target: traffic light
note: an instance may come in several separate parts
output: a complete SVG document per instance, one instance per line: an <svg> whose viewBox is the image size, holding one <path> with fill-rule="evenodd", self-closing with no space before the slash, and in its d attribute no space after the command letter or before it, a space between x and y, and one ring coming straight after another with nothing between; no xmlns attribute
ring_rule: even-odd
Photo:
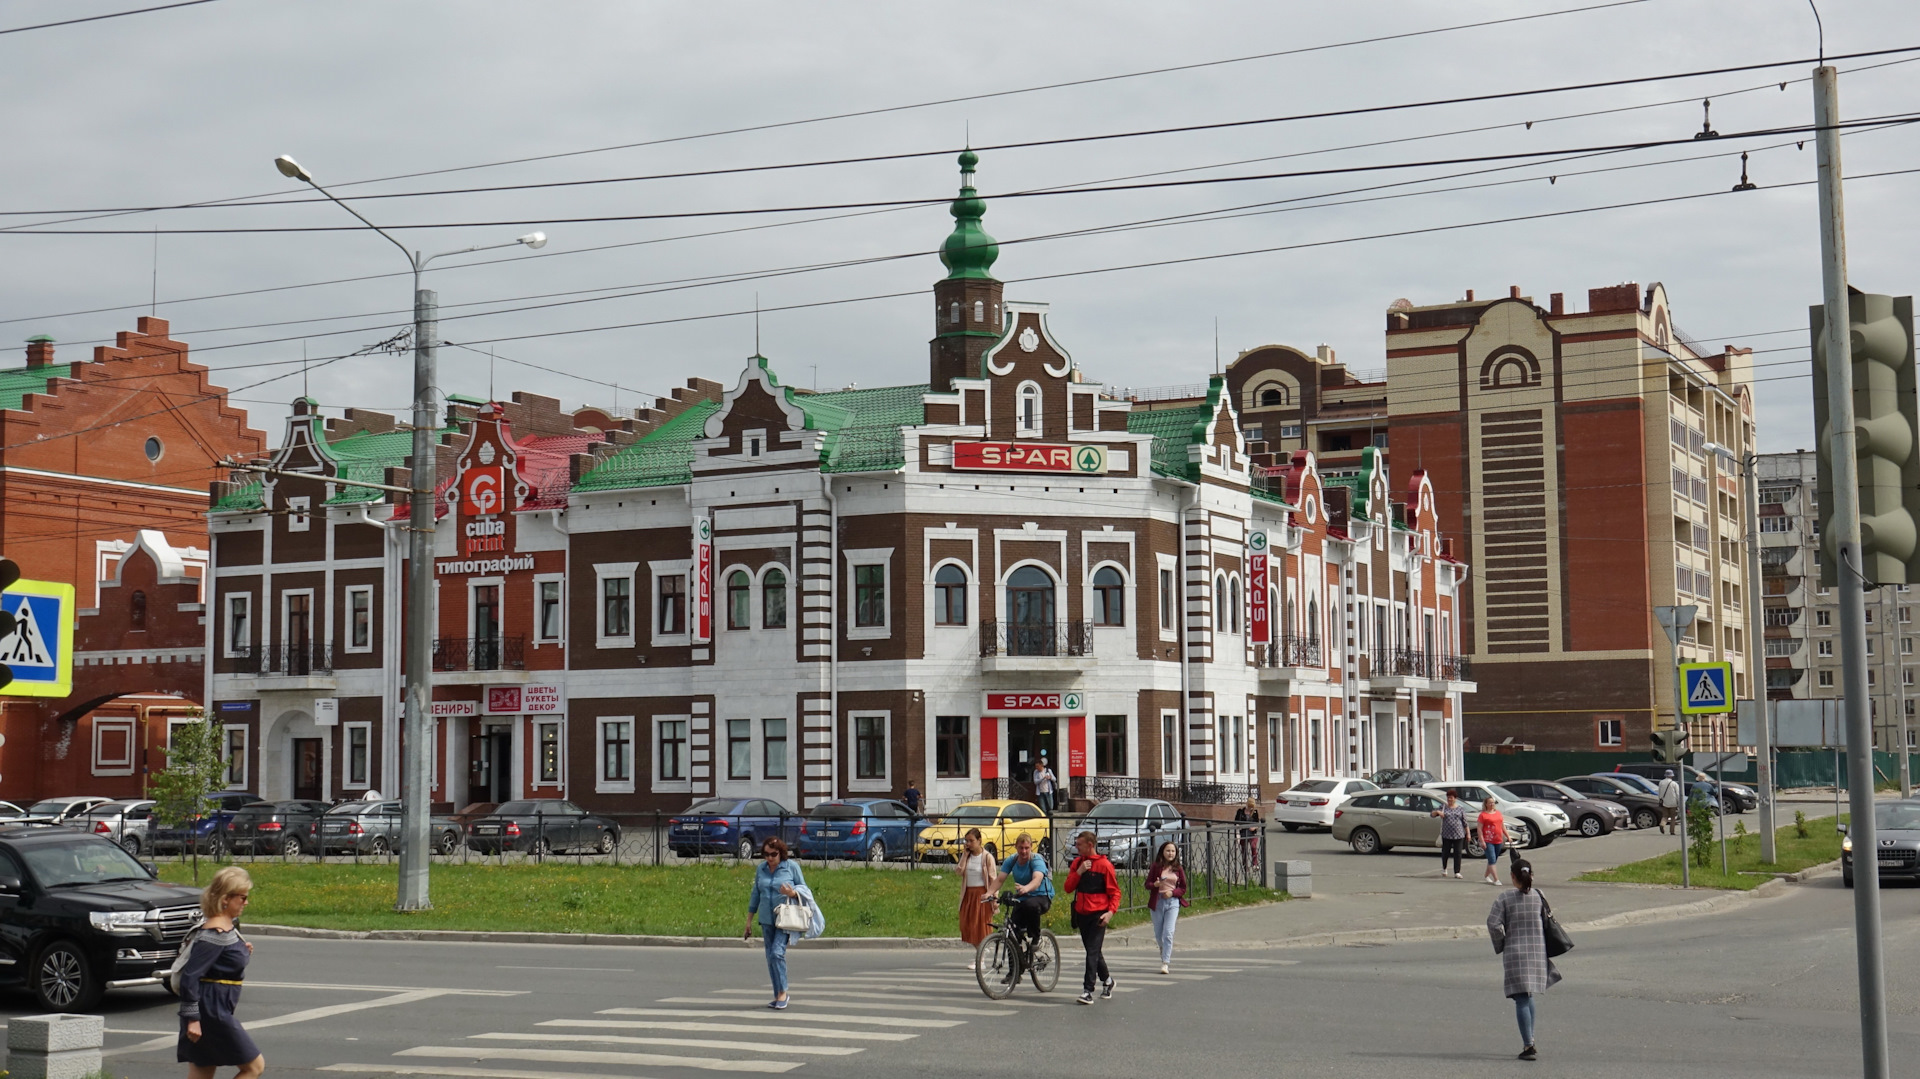
<svg viewBox="0 0 1920 1079"><path fill-rule="evenodd" d="M1655 729L1650 734L1652 754L1654 761L1664 763L1675 763L1683 760L1687 752L1688 732L1684 727L1671 729Z"/></svg>
<svg viewBox="0 0 1920 1079"><path fill-rule="evenodd" d="M1862 293L1849 287L1850 354L1858 476L1857 492L1862 554L1861 572L1864 587L1920 582L1920 408L1917 404L1912 298ZM1811 308L1819 513L1821 538L1820 584L1830 588L1838 585L1837 530L1832 527L1833 497L1824 305Z"/></svg>
<svg viewBox="0 0 1920 1079"><path fill-rule="evenodd" d="M0 593L11 587L20 579L20 572L17 566L12 560L0 558ZM16 617L12 614L0 609L0 641L12 635L16 628ZM7 665L0 663L0 687L4 687L13 680L13 673Z"/></svg>

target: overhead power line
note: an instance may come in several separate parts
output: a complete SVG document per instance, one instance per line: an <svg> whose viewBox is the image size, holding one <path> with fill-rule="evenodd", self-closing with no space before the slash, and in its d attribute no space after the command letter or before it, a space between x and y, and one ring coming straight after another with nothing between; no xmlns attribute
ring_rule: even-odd
<svg viewBox="0 0 1920 1079"><path fill-rule="evenodd" d="M181 0L176 2L142 8L15 27L0 29L0 35L6 35L119 18L134 15L199 5L214 2L214 0Z"/></svg>

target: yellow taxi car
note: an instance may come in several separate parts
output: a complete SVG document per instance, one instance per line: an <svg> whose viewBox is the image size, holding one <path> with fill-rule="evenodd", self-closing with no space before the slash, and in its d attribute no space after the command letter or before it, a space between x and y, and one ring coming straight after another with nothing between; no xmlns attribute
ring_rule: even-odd
<svg viewBox="0 0 1920 1079"><path fill-rule="evenodd" d="M978 800L961 804L945 816L941 822L921 829L914 849L918 858L957 860L956 852L963 847L963 837L971 828L981 830L986 851L998 859L1012 852L1017 838L1022 833L1031 834L1039 852L1051 859L1050 820L1037 806L1029 802L1013 800Z"/></svg>

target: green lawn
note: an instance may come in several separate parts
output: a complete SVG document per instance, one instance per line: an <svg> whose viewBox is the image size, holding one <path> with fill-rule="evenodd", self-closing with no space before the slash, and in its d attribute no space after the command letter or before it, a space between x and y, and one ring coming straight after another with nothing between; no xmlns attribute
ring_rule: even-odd
<svg viewBox="0 0 1920 1079"><path fill-rule="evenodd" d="M1776 830L1777 863L1764 865L1759 859L1759 836L1749 835L1736 840L1730 836L1727 843L1730 874L1723 877L1717 840L1712 846L1707 866L1694 865L1690 882L1697 887L1738 890L1750 890L1772 878L1772 874L1797 872L1839 858L1842 837L1836 833L1832 817L1807 821L1808 838L1799 838L1793 824ZM1578 876L1577 880L1622 883L1680 885L1682 877L1678 849L1664 855Z"/></svg>
<svg viewBox="0 0 1920 1079"><path fill-rule="evenodd" d="M433 911L405 914L393 911L397 872L394 866L262 862L246 865L256 884L246 920L262 923L349 930L401 929L718 936L737 936L742 929L754 866L703 864L666 867L589 865L435 866L432 871ZM855 868L806 869L806 877L826 915L829 936L956 937L959 884L953 872ZM1282 893L1253 889L1209 900L1194 899L1190 914L1285 899ZM1061 895L1047 918L1049 928L1068 933L1067 898ZM170 862L161 866L162 879L192 884L191 866ZM1145 910L1115 917L1113 928L1145 923Z"/></svg>

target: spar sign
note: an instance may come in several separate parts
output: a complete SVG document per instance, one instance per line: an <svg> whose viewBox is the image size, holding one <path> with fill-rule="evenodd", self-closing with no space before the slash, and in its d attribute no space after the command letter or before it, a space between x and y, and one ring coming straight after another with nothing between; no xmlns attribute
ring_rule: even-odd
<svg viewBox="0 0 1920 1079"><path fill-rule="evenodd" d="M701 516L693 520L693 590L691 629L691 640L696 643L706 643L712 639L713 605L713 550L711 517Z"/></svg>
<svg viewBox="0 0 1920 1079"><path fill-rule="evenodd" d="M1092 475L1106 474L1108 468L1106 447L1097 445L1073 445L1015 442L989 442L957 441L952 444L954 470L1034 472Z"/></svg>
<svg viewBox="0 0 1920 1079"><path fill-rule="evenodd" d="M1264 531L1255 531L1248 536L1248 620L1252 643L1265 644L1272 640L1269 598L1268 537Z"/></svg>
<svg viewBox="0 0 1920 1079"><path fill-rule="evenodd" d="M1003 692L990 691L985 694L986 700L985 714L996 716L1033 716L1084 715L1086 711L1083 694L1079 692L1037 692L1031 691Z"/></svg>

